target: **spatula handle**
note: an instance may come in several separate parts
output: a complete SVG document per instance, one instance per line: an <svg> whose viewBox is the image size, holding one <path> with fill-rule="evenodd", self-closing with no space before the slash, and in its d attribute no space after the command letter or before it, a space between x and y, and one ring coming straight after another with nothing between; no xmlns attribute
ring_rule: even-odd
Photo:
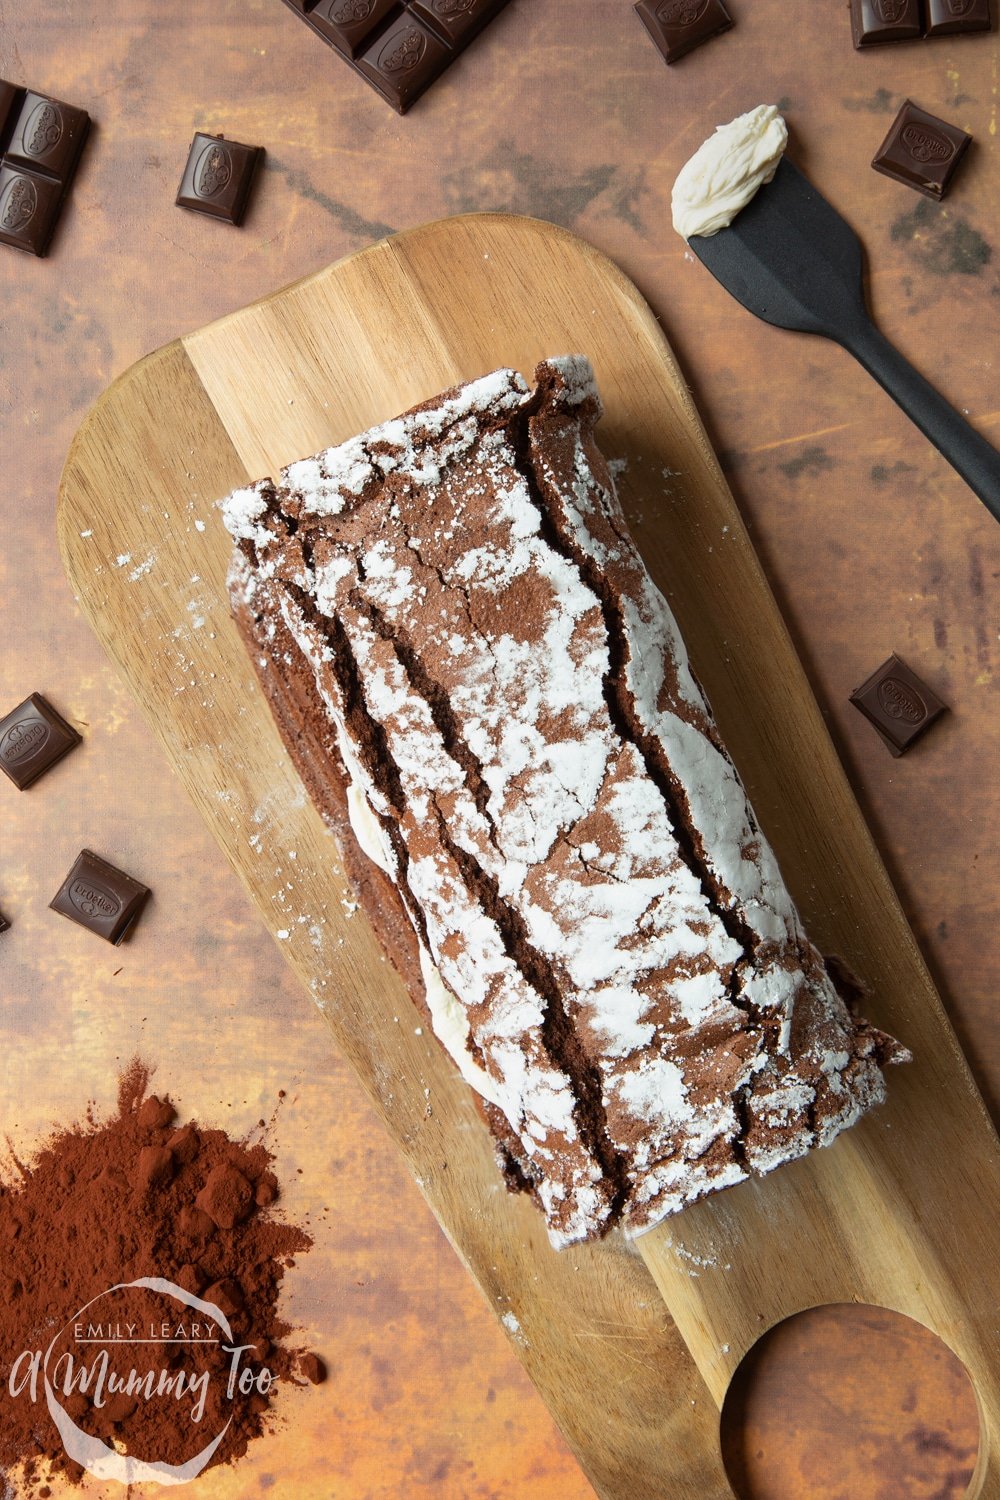
<svg viewBox="0 0 1000 1500"><path fill-rule="evenodd" d="M972 427L891 344L872 323L866 321L841 339L844 345L876 379L957 471L996 519L1000 521L1000 453L979 434Z"/></svg>

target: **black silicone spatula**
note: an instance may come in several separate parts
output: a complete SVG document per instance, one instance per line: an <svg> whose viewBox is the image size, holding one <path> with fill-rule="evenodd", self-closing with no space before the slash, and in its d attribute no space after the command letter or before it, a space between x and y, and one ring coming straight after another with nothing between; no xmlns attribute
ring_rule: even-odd
<svg viewBox="0 0 1000 1500"><path fill-rule="evenodd" d="M774 326L826 336L849 350L886 390L971 487L996 519L1000 520L1000 455L899 353L872 323L863 294L863 249L855 232L787 158L783 158L775 175L725 229L710 237L692 236L689 247L720 282L746 308Z"/></svg>

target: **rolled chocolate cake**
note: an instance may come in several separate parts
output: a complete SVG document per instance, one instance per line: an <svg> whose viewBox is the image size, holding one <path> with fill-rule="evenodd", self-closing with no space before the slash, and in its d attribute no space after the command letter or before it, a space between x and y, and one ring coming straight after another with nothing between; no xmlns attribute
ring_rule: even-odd
<svg viewBox="0 0 1000 1500"><path fill-rule="evenodd" d="M588 361L572 356L541 363L532 389L514 370L499 370L228 497L222 509L237 548L231 573L232 607L287 745L314 799L337 832L348 871L382 940L461 1072L481 1097L508 1181L538 1198L556 1246L597 1235L614 1222L635 1233L702 1196L823 1146L885 1096L881 1063L906 1056L894 1041L853 1015L801 924L693 675L673 617L636 552L593 432L602 410Z"/></svg>

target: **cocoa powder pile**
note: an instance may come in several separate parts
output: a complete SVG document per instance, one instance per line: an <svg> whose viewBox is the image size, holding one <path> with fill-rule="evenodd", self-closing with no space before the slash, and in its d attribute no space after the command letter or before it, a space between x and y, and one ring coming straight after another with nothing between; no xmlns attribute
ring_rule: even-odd
<svg viewBox="0 0 1000 1500"><path fill-rule="evenodd" d="M27 1165L10 1153L6 1183L0 1187L0 1474L13 1482L15 1493L44 1499L53 1474L78 1481L85 1471L67 1455L38 1378L35 1400L31 1400L29 1351L52 1349L47 1369L63 1354L78 1368L105 1354L115 1370L150 1376L150 1389L139 1394L98 1392L96 1381L59 1397L76 1427L136 1459L177 1465L186 1462L226 1426L210 1464L234 1462L273 1422L273 1399L282 1382L321 1381L326 1371L316 1355L287 1347L290 1328L278 1315L279 1286L294 1254L307 1250L312 1240L303 1229L278 1220L268 1211L279 1195L272 1154L263 1143L232 1139L222 1130L178 1121L171 1101L148 1093L150 1070L136 1058L121 1076L117 1113L103 1122L90 1109L84 1122L60 1128ZM230 1336L176 1298L146 1288L108 1295L110 1288L145 1277L162 1279L218 1308L229 1322ZM200 1416L192 1420L194 1399L155 1389L156 1371L201 1382ZM236 1344L243 1387L226 1392Z"/></svg>

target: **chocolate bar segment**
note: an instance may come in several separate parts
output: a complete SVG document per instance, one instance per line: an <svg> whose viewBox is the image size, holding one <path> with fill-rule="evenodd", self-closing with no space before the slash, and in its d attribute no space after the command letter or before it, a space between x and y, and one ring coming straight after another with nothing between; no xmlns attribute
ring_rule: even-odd
<svg viewBox="0 0 1000 1500"><path fill-rule="evenodd" d="M411 0L410 7L414 14L451 46L466 45L503 7L505 0Z"/></svg>
<svg viewBox="0 0 1000 1500"><path fill-rule="evenodd" d="M850 695L850 701L874 726L894 756L898 757L946 711L946 704L894 652L863 684Z"/></svg>
<svg viewBox="0 0 1000 1500"><path fill-rule="evenodd" d="M666 62L672 64L700 45L732 27L733 21L722 0L639 0L634 9Z"/></svg>
<svg viewBox="0 0 1000 1500"><path fill-rule="evenodd" d="M474 37L503 9L508 0L313 0L311 0L285 0L298 16L340 54L376 91L400 113L404 113L449 66Z"/></svg>
<svg viewBox="0 0 1000 1500"><path fill-rule="evenodd" d="M308 15L309 22L321 35L348 58L353 59L364 50L370 39L387 18L398 10L397 0L321 0Z"/></svg>
<svg viewBox="0 0 1000 1500"><path fill-rule="evenodd" d="M971 135L923 110L908 100L903 105L872 162L874 169L935 199L943 198L950 186L955 173L972 140Z"/></svg>
<svg viewBox="0 0 1000 1500"><path fill-rule="evenodd" d="M40 256L46 253L71 183L90 126L87 111L0 79L0 243Z"/></svg>
<svg viewBox="0 0 1000 1500"><path fill-rule="evenodd" d="M13 125L25 94L24 89L7 81L0 79L0 149L6 140Z"/></svg>
<svg viewBox="0 0 1000 1500"><path fill-rule="evenodd" d="M929 37L951 34L985 31L992 29L991 0L926 0L927 10L927 21L925 35Z"/></svg>
<svg viewBox="0 0 1000 1500"><path fill-rule="evenodd" d="M39 694L33 694L0 720L0 768L20 790L27 788L81 742L81 735Z"/></svg>
<svg viewBox="0 0 1000 1500"><path fill-rule="evenodd" d="M850 8L854 46L859 49L867 46L919 39L923 31L921 0L851 0Z"/></svg>
<svg viewBox="0 0 1000 1500"><path fill-rule="evenodd" d="M178 206L239 225L245 214L253 181L264 152L261 148L198 132L194 137L175 201Z"/></svg>
<svg viewBox="0 0 1000 1500"><path fill-rule="evenodd" d="M398 112L404 113L450 63L450 50L420 21L407 11L399 20L378 37L359 60L359 66L371 83Z"/></svg>
<svg viewBox="0 0 1000 1500"><path fill-rule="evenodd" d="M0 243L44 257L51 241L61 210L63 195L61 187L51 179L0 163Z"/></svg>
<svg viewBox="0 0 1000 1500"><path fill-rule="evenodd" d="M50 908L116 945L123 940L137 919L150 893L149 888L89 850L83 849L51 903Z"/></svg>
<svg viewBox="0 0 1000 1500"><path fill-rule="evenodd" d="M26 94L3 155L9 164L51 174L63 183L68 183L74 171L89 128L89 115L83 110L29 90Z"/></svg>

